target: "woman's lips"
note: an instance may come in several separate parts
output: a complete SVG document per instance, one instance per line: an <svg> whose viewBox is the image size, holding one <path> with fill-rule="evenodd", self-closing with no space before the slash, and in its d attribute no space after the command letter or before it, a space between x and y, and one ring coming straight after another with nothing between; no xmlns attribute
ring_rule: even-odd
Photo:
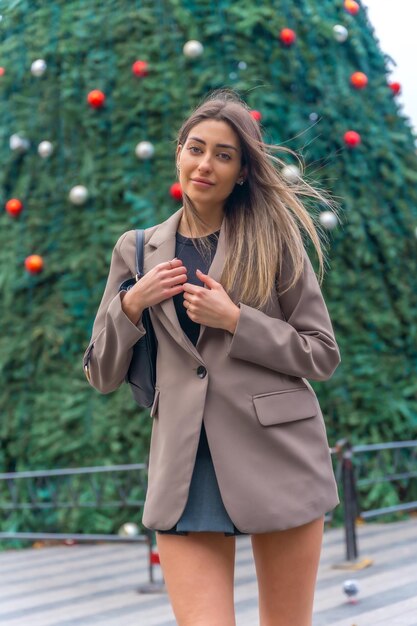
<svg viewBox="0 0 417 626"><path fill-rule="evenodd" d="M190 182L192 182L196 185L202 187L210 187L214 185L212 184L203 182L201 181L193 180Z"/></svg>

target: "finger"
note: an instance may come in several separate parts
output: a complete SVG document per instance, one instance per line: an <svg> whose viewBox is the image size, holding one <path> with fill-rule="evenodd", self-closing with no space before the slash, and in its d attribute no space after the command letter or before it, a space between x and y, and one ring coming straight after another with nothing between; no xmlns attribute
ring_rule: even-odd
<svg viewBox="0 0 417 626"><path fill-rule="evenodd" d="M189 306L186 310L186 312L188 316L192 321L196 321L196 318L197 316L194 310L192 309L190 310Z"/></svg>
<svg viewBox="0 0 417 626"><path fill-rule="evenodd" d="M197 269L196 271L196 275L198 279L199 279L203 282L210 288L215 288L219 286L219 283L216 281L210 276L201 272L201 270Z"/></svg>
<svg viewBox="0 0 417 626"><path fill-rule="evenodd" d="M163 293L165 293L167 298L170 297L172 297L181 293L183 289L182 286L183 285L174 285L176 286L166 288L166 291Z"/></svg>
<svg viewBox="0 0 417 626"><path fill-rule="evenodd" d="M187 281L187 276L185 273L183 274L165 279L162 283L163 286L170 287L180 284L183 285L183 283Z"/></svg>
<svg viewBox="0 0 417 626"><path fill-rule="evenodd" d="M173 277L179 276L183 274L186 275L187 271L187 269L183 266L182 266L169 270L164 270L164 275L165 275L170 278L175 278Z"/></svg>
<svg viewBox="0 0 417 626"><path fill-rule="evenodd" d="M184 291L184 295L183 293L184 300L188 301L190 303L194 303L197 301L196 294L191 294Z"/></svg>
<svg viewBox="0 0 417 626"><path fill-rule="evenodd" d="M172 269L177 268L183 265L182 261L179 259L173 258L175 259L169 260L171 261L166 261L158 265L159 268L164 269L168 269L168 270Z"/></svg>
<svg viewBox="0 0 417 626"><path fill-rule="evenodd" d="M183 286L185 291L192 294L196 294L204 288L190 283L185 283Z"/></svg>
<svg viewBox="0 0 417 626"><path fill-rule="evenodd" d="M184 308L186 309L187 313L194 313L194 309L192 305L189 301L184 300L183 303Z"/></svg>

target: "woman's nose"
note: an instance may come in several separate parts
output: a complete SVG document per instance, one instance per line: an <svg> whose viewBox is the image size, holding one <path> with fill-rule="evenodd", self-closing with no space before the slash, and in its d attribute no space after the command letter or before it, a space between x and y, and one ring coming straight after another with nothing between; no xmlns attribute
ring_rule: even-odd
<svg viewBox="0 0 417 626"><path fill-rule="evenodd" d="M207 156L201 160L199 164L199 169L204 170L210 170L212 166L211 165L211 160L210 156Z"/></svg>

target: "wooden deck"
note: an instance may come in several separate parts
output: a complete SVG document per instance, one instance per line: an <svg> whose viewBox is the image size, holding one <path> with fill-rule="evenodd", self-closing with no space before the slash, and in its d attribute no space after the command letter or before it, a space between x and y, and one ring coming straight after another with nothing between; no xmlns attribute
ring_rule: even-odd
<svg viewBox="0 0 417 626"><path fill-rule="evenodd" d="M6 626L88 626L98 624L104 626L176 626L166 594L144 595L137 593L138 586L147 581L147 551L144 545L107 544L60 546L0 553L0 624ZM342 529L326 529L315 599L314 626L417 626L417 519L393 524L368 524L358 529L360 560L368 556L374 563L368 568L355 571L334 570L333 565L343 562L345 555ZM258 626L257 587L250 538L245 536L237 538L235 599L237 626ZM343 580L356 579L360 587L357 604L348 603L342 590Z"/></svg>

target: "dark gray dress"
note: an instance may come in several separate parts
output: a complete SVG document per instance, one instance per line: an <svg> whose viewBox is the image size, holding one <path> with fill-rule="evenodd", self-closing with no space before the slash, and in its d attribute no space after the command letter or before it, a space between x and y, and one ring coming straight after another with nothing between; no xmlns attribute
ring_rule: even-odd
<svg viewBox="0 0 417 626"><path fill-rule="evenodd" d="M246 534L238 530L230 518L224 506L219 489L206 434L205 426L203 421L199 442L188 498L184 511L174 527L168 530L157 530L158 533L187 535L189 531L207 531L222 532L226 535L233 535ZM211 246L211 253L209 257L203 256L194 244L192 239L176 234L176 257L181 259L187 270L187 282L202 286L202 282L197 279L195 272L197 268L206 274L211 264L217 245L217 238L220 231L207 236ZM189 318L183 305L183 293L174 296L174 302L180 325L195 346L199 335L200 325L194 322Z"/></svg>

